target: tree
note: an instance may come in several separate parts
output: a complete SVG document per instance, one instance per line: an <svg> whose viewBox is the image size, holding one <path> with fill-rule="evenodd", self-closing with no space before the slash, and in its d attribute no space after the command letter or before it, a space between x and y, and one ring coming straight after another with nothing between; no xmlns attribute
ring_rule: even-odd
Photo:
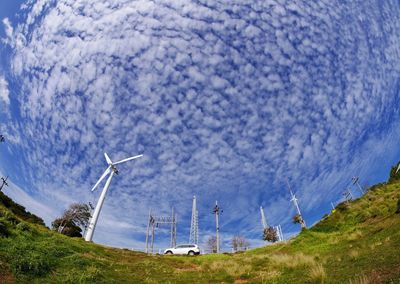
<svg viewBox="0 0 400 284"><path fill-rule="evenodd" d="M263 236L263 240L271 242L276 242L278 241L278 237L277 230L275 228L271 227L268 227L264 229Z"/></svg>
<svg viewBox="0 0 400 284"><path fill-rule="evenodd" d="M68 209L64 211L63 215L59 218L55 219L52 223L52 228L60 233L73 237L81 237L82 229L86 227L88 223L91 216L90 209L88 205L83 203L75 203L70 205Z"/></svg>
<svg viewBox="0 0 400 284"><path fill-rule="evenodd" d="M58 232L70 237L82 237L82 229L73 222L74 221L68 220L66 221L62 218L56 218L52 223L53 230L54 229L58 231Z"/></svg>
<svg viewBox="0 0 400 284"><path fill-rule="evenodd" d="M400 214L400 199L398 199L397 206L397 208L396 213L399 214Z"/></svg>
<svg viewBox="0 0 400 284"><path fill-rule="evenodd" d="M206 246L209 251L213 253L216 253L217 251L217 238L215 236L211 236L207 241Z"/></svg>
<svg viewBox="0 0 400 284"><path fill-rule="evenodd" d="M244 237L240 236L234 236L231 241L232 247L234 251L235 252L243 250L247 250L249 246L249 243Z"/></svg>
<svg viewBox="0 0 400 284"><path fill-rule="evenodd" d="M303 220L302 219L301 215L299 214L295 214L297 215L294 215L292 219L293 223L297 224L295 223L297 223L301 224Z"/></svg>

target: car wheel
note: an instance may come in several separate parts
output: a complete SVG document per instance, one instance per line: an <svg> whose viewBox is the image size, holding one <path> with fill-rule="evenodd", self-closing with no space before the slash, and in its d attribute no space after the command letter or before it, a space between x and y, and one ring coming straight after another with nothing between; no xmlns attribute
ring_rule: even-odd
<svg viewBox="0 0 400 284"><path fill-rule="evenodd" d="M192 256L196 254L192 251L190 251L189 250L188 255Z"/></svg>
<svg viewBox="0 0 400 284"><path fill-rule="evenodd" d="M168 255L172 255L173 254L172 251L167 251L166 254Z"/></svg>

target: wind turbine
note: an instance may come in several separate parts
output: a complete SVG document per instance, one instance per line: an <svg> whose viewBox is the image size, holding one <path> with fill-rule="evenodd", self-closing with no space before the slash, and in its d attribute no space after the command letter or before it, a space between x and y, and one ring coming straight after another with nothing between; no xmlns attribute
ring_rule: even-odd
<svg viewBox="0 0 400 284"><path fill-rule="evenodd" d="M96 183L91 190L93 192L96 188L107 175L109 175L105 185L98 201L92 217L89 224L85 238L86 241L91 241L93 236L94 231L96 226L100 211L104 202L105 196L109 188L112 179L114 174L118 175L118 171L116 165L135 159L139 158L143 156L142 154L121 160L117 162L113 163L107 154L108 153L104 153L105 158L109 166L108 167Z"/></svg>

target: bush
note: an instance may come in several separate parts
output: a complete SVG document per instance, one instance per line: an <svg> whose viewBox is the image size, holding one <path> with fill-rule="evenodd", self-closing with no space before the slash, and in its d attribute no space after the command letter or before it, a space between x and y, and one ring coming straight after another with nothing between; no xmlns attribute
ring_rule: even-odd
<svg viewBox="0 0 400 284"><path fill-rule="evenodd" d="M19 253L15 254L12 258L11 264L11 268L13 272L16 276L41 276L45 274L50 271L51 266L51 262L47 255L39 251L26 251L23 253Z"/></svg>
<svg viewBox="0 0 400 284"><path fill-rule="evenodd" d="M22 231L30 231L30 226L27 224L23 222L20 223L16 226L17 230Z"/></svg>
<svg viewBox="0 0 400 284"><path fill-rule="evenodd" d="M9 232L7 227L5 223L1 222L0 223L0 237L7 237L9 236Z"/></svg>
<svg viewBox="0 0 400 284"><path fill-rule="evenodd" d="M398 199L397 206L397 208L396 213L399 214L400 214L400 199Z"/></svg>

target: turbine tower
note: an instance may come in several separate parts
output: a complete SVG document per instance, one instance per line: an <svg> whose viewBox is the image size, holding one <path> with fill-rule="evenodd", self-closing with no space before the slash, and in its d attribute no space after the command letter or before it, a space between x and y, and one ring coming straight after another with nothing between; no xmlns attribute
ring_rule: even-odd
<svg viewBox="0 0 400 284"><path fill-rule="evenodd" d="M92 241L93 234L98 220L99 214L101 210L107 192L114 174L118 175L118 171L116 165L135 159L142 157L144 155L139 155L124 159L117 162L113 163L107 154L108 153L104 153L105 158L109 166L107 168L100 178L96 183L91 190L93 192L105 177L109 174L109 176L104 187L94 211L92 218L90 220L89 224L85 238L86 241Z"/></svg>
<svg viewBox="0 0 400 284"><path fill-rule="evenodd" d="M260 205L261 220L262 225L264 230L268 227L268 224L267 224L265 216L263 207L261 206Z"/></svg>
<svg viewBox="0 0 400 284"><path fill-rule="evenodd" d="M189 243L192 244L198 244L198 214L196 200L196 196L194 196L193 199L192 214L191 223L190 234Z"/></svg>
<svg viewBox="0 0 400 284"><path fill-rule="evenodd" d="M288 188L290 192L291 196L292 197L290 201L292 201L294 203L297 213L300 217L300 224L302 228L306 228L306 225L305 220L304 220L302 215L298 204L298 200L295 195L294 195L292 191L288 180L286 180L287 182Z"/></svg>

